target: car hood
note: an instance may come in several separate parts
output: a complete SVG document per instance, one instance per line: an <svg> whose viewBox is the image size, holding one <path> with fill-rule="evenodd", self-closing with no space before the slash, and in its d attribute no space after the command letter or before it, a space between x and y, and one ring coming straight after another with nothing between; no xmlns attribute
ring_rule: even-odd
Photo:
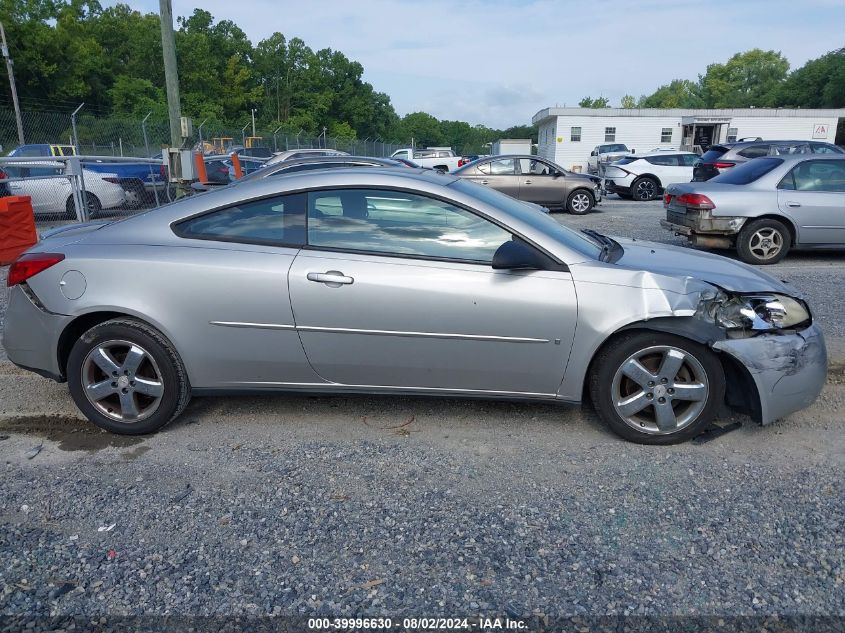
<svg viewBox="0 0 845 633"><path fill-rule="evenodd" d="M728 291L739 293L760 292L775 292L797 297L802 296L787 283L753 267L726 257L683 247L619 237L612 237L625 249L622 257L614 262L617 266L677 277L692 277Z"/></svg>

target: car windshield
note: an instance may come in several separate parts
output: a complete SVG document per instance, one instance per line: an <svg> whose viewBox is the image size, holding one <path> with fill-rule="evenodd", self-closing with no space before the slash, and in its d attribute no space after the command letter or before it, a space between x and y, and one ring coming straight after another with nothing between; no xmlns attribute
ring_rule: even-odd
<svg viewBox="0 0 845 633"><path fill-rule="evenodd" d="M745 185L757 180L783 163L783 160L776 158L758 158L731 169L711 179L710 182L715 182L726 184Z"/></svg>
<svg viewBox="0 0 845 633"><path fill-rule="evenodd" d="M594 241L577 232L566 227L547 215L524 203L494 189L468 180L458 179L451 186L490 205L503 210L518 218L528 222L573 250L592 259L598 259L602 252L601 247Z"/></svg>
<svg viewBox="0 0 845 633"><path fill-rule="evenodd" d="M637 157L632 156L630 157L626 157L619 160L615 162L615 164L620 165L625 165L633 162L640 159Z"/></svg>
<svg viewBox="0 0 845 633"><path fill-rule="evenodd" d="M603 145L600 151L601 153L618 152L622 151L627 153L628 149L624 144L613 144L611 145Z"/></svg>

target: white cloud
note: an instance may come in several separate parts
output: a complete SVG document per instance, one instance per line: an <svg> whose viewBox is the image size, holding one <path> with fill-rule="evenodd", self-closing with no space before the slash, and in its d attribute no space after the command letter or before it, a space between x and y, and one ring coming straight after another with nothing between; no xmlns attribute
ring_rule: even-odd
<svg viewBox="0 0 845 633"><path fill-rule="evenodd" d="M696 78L710 62L725 61L731 54L756 47L782 51L794 67L842 45L841 26L845 21L845 3L841 0L709 0L593 0L363 0L245 0L237 4L226 0L207 0L201 5L219 19L232 19L256 42L277 30L289 37L301 37L312 49L331 47L362 63L367 81L390 96L399 114L422 109L442 118L459 119L501 127L528 122L537 110L555 104L575 105L582 97L603 95L616 105L624 94L645 95L674 78ZM190 15L197 0L174 0L175 15ZM157 12L158 2L143 0L134 6Z"/></svg>

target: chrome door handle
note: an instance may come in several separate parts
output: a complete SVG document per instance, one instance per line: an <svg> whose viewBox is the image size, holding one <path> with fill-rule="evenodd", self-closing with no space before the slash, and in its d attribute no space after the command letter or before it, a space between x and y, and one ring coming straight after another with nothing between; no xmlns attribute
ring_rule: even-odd
<svg viewBox="0 0 845 633"><path fill-rule="evenodd" d="M487 185L488 184L488 180L484 179L486 180L480 180L481 184Z"/></svg>
<svg viewBox="0 0 845 633"><path fill-rule="evenodd" d="M528 185L532 184L532 181L530 180L526 180L525 179L524 184Z"/></svg>
<svg viewBox="0 0 845 633"><path fill-rule="evenodd" d="M315 282L324 283L332 287L338 287L341 285L346 285L351 284L355 281L352 277L343 275L343 273L338 271L328 271L325 273L321 273L311 272L307 273L307 280Z"/></svg>
<svg viewBox="0 0 845 633"><path fill-rule="evenodd" d="M796 207L801 207L801 204L797 202L787 202L787 206L789 207L798 208Z"/></svg>

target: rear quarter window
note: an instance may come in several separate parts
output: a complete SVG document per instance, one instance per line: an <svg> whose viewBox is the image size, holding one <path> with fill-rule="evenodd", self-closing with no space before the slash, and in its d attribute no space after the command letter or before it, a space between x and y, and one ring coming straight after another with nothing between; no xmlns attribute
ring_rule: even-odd
<svg viewBox="0 0 845 633"><path fill-rule="evenodd" d="M700 160L704 163L708 163L713 162L721 158L724 154L728 152L728 148L720 146L712 146L701 156Z"/></svg>
<svg viewBox="0 0 845 633"><path fill-rule="evenodd" d="M765 157L750 161L739 166L733 168L713 178L710 182L716 182L726 184L745 185L757 180L783 163L781 159L769 157Z"/></svg>

